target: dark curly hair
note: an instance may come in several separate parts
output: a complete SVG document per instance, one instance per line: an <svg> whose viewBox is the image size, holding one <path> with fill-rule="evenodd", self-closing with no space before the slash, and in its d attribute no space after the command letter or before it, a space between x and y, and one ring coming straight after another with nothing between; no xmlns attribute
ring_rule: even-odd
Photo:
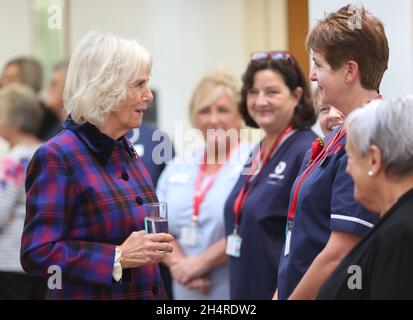
<svg viewBox="0 0 413 320"><path fill-rule="evenodd" d="M301 87L303 91L301 98L296 108L293 116L292 125L294 129L302 129L310 127L316 122L316 114L312 99L311 91L302 71L294 57L289 53L290 59L287 60L279 59L274 60L269 57L266 59L255 61L256 60L251 60L242 78L243 82L241 93L241 101L239 107L241 115L248 126L258 128L258 126L248 113L247 104L247 97L248 91L254 86L254 77L257 72L263 70L271 70L280 74L283 79L285 84L289 89L292 94L297 87Z"/></svg>

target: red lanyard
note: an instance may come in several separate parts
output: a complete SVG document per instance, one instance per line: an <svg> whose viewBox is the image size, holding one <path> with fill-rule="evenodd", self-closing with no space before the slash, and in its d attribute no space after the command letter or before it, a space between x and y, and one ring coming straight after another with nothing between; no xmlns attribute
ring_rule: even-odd
<svg viewBox="0 0 413 320"><path fill-rule="evenodd" d="M295 187L291 204L288 213L288 223L292 223L295 215L297 200L300 189L305 181L312 173L322 160L327 156L327 152L334 149L335 147L346 134L346 130L343 128L341 128L334 138L330 140L330 141L314 160L306 169L300 176L298 181Z"/></svg>
<svg viewBox="0 0 413 320"><path fill-rule="evenodd" d="M300 190L302 186L305 181L312 173L315 169L326 156L328 151L333 149L346 134L346 130L343 128L341 128L334 138L330 140L328 144L319 154L316 158L306 169L300 177L295 187L291 204L288 213L288 223L290 227L294 219L295 215L298 196ZM377 99L382 99L382 95L378 95L378 96L374 98L367 101L367 103Z"/></svg>
<svg viewBox="0 0 413 320"><path fill-rule="evenodd" d="M233 209L235 217L235 222L236 228L239 224L240 218L242 210L249 195L252 189L252 185L248 185L250 180L257 169L261 159L263 158L265 148L262 144L259 155L256 156L253 161L245 182L238 195L234 202ZM263 169L269 160L273 152L278 148L283 139L294 130L290 124L286 129L285 128L273 143L267 156L262 164L260 171L255 178L255 182L258 180L258 176L263 170Z"/></svg>
<svg viewBox="0 0 413 320"><path fill-rule="evenodd" d="M294 190L293 197L288 213L288 223L290 227L295 216L298 195L301 188L306 179L308 178L319 164L325 157L328 151L333 149L346 134L346 130L342 127L337 134L319 154L316 158L306 169L299 179ZM377 99L382 99L382 95L378 95L378 96L374 98L367 101L367 103Z"/></svg>
<svg viewBox="0 0 413 320"><path fill-rule="evenodd" d="M207 154L205 151L204 158L204 162L200 166L195 182L195 193L193 207L194 207L192 219L196 222L198 218L201 205L212 186L224 164L221 164L219 168L211 177L204 189L202 189L202 185L204 180L206 176L207 162ZM232 152L226 155L226 162L229 157ZM234 150L238 149L239 143L238 145Z"/></svg>

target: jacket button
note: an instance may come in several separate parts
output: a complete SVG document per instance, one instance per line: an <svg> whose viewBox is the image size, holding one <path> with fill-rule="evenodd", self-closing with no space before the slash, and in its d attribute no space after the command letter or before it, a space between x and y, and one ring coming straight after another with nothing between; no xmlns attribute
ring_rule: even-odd
<svg viewBox="0 0 413 320"><path fill-rule="evenodd" d="M137 196L136 199L136 203L140 205L144 204L143 203L143 199L139 196Z"/></svg>
<svg viewBox="0 0 413 320"><path fill-rule="evenodd" d="M155 294L158 294L159 292L159 287L156 285L155 284L152 288L152 292Z"/></svg>
<svg viewBox="0 0 413 320"><path fill-rule="evenodd" d="M125 172L123 172L121 176L122 179L126 181L130 180L129 179L129 175Z"/></svg>

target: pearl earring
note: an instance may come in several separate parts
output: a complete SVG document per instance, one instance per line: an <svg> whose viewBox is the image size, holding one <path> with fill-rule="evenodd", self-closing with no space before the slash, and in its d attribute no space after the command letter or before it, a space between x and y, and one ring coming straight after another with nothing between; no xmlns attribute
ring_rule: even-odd
<svg viewBox="0 0 413 320"><path fill-rule="evenodd" d="M370 177L374 175L373 171L371 170L368 171L368 176L370 176Z"/></svg>

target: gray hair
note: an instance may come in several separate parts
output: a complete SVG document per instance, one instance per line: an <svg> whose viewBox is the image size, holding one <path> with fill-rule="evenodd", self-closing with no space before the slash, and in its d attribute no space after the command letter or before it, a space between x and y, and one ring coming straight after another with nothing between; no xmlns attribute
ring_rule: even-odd
<svg viewBox="0 0 413 320"><path fill-rule="evenodd" d="M66 111L76 123L82 123L89 122L98 127L102 125L108 114L116 109L122 100L126 98L128 83L132 80L145 72L149 73L152 67L152 59L148 51L135 40L116 36L110 34L93 31L85 35L72 54L67 72L64 93L64 106Z"/></svg>
<svg viewBox="0 0 413 320"><path fill-rule="evenodd" d="M352 137L352 141L355 141L354 146L358 153L363 156L367 153L370 146L375 144L381 151L383 160L386 170L398 176L402 176L413 172L413 136L411 132L413 125L413 95L407 95L403 97L397 97L386 101L376 100L361 108L355 110L347 117L345 125L349 130Z"/></svg>
<svg viewBox="0 0 413 320"><path fill-rule="evenodd" d="M30 87L22 84L10 84L0 90L0 123L7 125L16 125L22 131L26 133L36 134L42 120L43 112L34 92Z"/></svg>

